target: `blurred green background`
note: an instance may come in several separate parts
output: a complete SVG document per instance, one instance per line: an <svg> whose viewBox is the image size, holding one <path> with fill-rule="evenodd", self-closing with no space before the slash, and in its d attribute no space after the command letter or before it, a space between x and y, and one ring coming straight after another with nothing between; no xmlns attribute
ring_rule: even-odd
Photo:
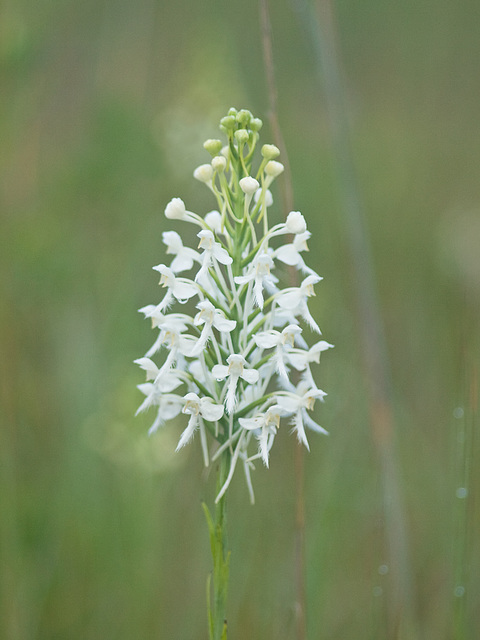
<svg viewBox="0 0 480 640"><path fill-rule="evenodd" d="M208 159L201 142L217 135L217 122L231 106L246 107L265 122L261 139L272 142L257 3L180 0L174 3L151 0L5 0L0 11L1 252L0 637L7 640L206 639L205 580L211 563L200 499L211 499L214 481L203 472L198 442L174 456L181 420L147 439L151 416L133 417L142 396L135 387L144 379L132 361L146 352L154 334L136 310L161 298L152 266L164 260L161 232L168 228L162 209L173 196L181 196L192 210L206 212L214 206L207 190L190 177L195 167ZM480 616L479 493L477 417L480 289L480 153L479 13L477 2L337 0L335 12L346 81L353 153L372 253L392 377L396 467L410 560L409 612L422 640L475 639ZM310 36L291 2L270 3L280 122L290 160L296 208L304 212L313 235L308 263L324 276L312 306L326 339L337 346L323 357L317 380L329 397L317 415L330 437L310 437L311 453L306 456L306 548L308 633L311 640L394 638L390 613L397 583L388 542L388 502L383 493L384 472L372 436L356 304L357 284L343 217L325 96ZM231 581L229 619L232 639L295 639L294 532L295 439L285 430L277 439L268 473L260 465L254 475L257 504L251 507L240 473L230 493ZM468 497L456 497L468 477Z"/></svg>

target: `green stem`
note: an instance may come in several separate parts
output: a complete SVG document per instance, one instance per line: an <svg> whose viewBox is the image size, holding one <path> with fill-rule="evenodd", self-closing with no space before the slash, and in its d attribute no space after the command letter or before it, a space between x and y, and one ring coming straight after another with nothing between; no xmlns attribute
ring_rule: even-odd
<svg viewBox="0 0 480 640"><path fill-rule="evenodd" d="M228 589L230 552L227 547L226 514L226 492L216 504L213 518L207 506L203 503L203 507L209 529L211 550L213 563L213 571L207 582L207 601L209 628L209 640L227 640L226 606ZM231 453L227 448L220 458L217 479L217 494L219 493L227 478L229 470Z"/></svg>

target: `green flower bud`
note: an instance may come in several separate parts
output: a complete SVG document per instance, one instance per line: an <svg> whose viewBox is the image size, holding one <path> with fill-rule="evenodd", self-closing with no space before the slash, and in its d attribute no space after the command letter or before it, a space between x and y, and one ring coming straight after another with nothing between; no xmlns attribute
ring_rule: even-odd
<svg viewBox="0 0 480 640"><path fill-rule="evenodd" d="M261 152L262 156L267 160L271 160L279 156L280 154L280 150L275 145L271 144L264 144L262 147Z"/></svg>
<svg viewBox="0 0 480 640"><path fill-rule="evenodd" d="M242 145L246 143L249 139L249 134L247 130L245 129L238 129L234 134L234 136L238 143Z"/></svg>
<svg viewBox="0 0 480 640"><path fill-rule="evenodd" d="M262 120L258 118L253 118L250 122L250 129L253 131L258 132L262 128L263 124Z"/></svg>
<svg viewBox="0 0 480 640"><path fill-rule="evenodd" d="M227 133L234 130L236 126L236 120L234 116L227 116L223 118L222 118L220 122L220 128L226 132Z"/></svg>
<svg viewBox="0 0 480 640"><path fill-rule="evenodd" d="M240 124L245 128L249 125L252 118L253 117L250 111L245 109L242 109L237 113L236 118L237 122Z"/></svg>
<svg viewBox="0 0 480 640"><path fill-rule="evenodd" d="M219 154L222 148L223 144L221 140L213 139L209 139L204 142L203 146L212 156L213 157Z"/></svg>
<svg viewBox="0 0 480 640"><path fill-rule="evenodd" d="M238 112L236 108L232 107L229 110L227 115L236 117Z"/></svg>

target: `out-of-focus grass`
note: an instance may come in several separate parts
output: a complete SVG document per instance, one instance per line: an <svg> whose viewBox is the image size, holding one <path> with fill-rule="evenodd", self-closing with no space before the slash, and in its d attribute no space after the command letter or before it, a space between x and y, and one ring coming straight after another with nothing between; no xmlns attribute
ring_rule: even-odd
<svg viewBox="0 0 480 640"><path fill-rule="evenodd" d="M248 107L265 120L266 97L255 5L144 2L10 2L2 7L1 84L1 306L1 508L0 635L10 640L77 638L205 638L204 585L210 563L200 498L211 497L212 485L202 471L198 445L172 455L181 426L174 424L147 440L148 417L132 418L140 399L134 386L143 380L131 361L145 351L152 336L135 309L160 297L151 266L162 260L163 206L178 194L196 211L208 211L214 204L189 175L205 157L201 142L216 135L216 121L231 104ZM457 425L464 420L470 453L477 461L476 419L480 280L478 87L475 82L478 56L478 18L474 4L339 3L339 28L349 90L354 150L367 217L393 375L399 464L406 505L420 629L424 639L453 638L458 503ZM330 394L318 418L332 433L328 438L311 438L312 453L307 457L307 519L308 619L310 638L384 638L393 577L377 570L388 562L383 526L379 466L370 440L365 392L359 358L348 250L340 218L323 93L315 79L311 48L289 3L275 3L272 10L281 120L292 166L296 206L306 214L313 236L309 263L325 276L314 303L325 336L337 346L323 357L318 384ZM254 479L258 504L252 508L240 479L232 486L230 520L232 555L230 618L232 637L293 638L293 437L281 433L268 472L259 467ZM467 639L479 615L478 492L478 465L473 464L468 507L465 598Z"/></svg>

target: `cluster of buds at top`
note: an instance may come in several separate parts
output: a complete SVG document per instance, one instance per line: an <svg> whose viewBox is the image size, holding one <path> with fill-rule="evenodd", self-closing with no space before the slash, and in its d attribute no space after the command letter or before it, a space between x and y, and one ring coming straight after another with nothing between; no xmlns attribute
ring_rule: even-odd
<svg viewBox="0 0 480 640"><path fill-rule="evenodd" d="M168 219L198 226L198 248L194 249L184 245L181 235L175 231L163 232L163 241L172 261L154 267L160 274L160 284L166 290L159 304L140 309L159 333L153 345L136 363L147 373L147 382L138 386L145 398L138 411L155 406L157 414L150 432L182 413L189 417L176 450L187 444L198 429L205 465L228 451L231 471L216 500L226 491L238 463L242 463L253 500L250 474L254 461L260 459L268 467L270 450L281 422L290 422L300 442L308 448L306 428L327 434L310 416L316 400L322 400L326 394L316 386L310 366L319 362L321 352L333 346L321 339L309 347L303 335L303 326L307 325L313 334L321 332L309 309L309 298L315 295L314 287L322 278L305 264L303 257L310 236L303 214L291 211L284 222L269 226L269 211L274 201L269 187L285 168L276 160L280 151L272 144L262 145L259 166L254 170L253 164L262 122L246 110L231 109L219 126L227 138L226 146L219 140L207 140L204 146L213 159L194 170L194 177L208 187L216 201L217 209L203 216L188 210L180 198L171 199L164 212ZM281 282L289 268L299 271L298 286L281 287ZM162 362L159 366L151 359L158 354Z"/></svg>

